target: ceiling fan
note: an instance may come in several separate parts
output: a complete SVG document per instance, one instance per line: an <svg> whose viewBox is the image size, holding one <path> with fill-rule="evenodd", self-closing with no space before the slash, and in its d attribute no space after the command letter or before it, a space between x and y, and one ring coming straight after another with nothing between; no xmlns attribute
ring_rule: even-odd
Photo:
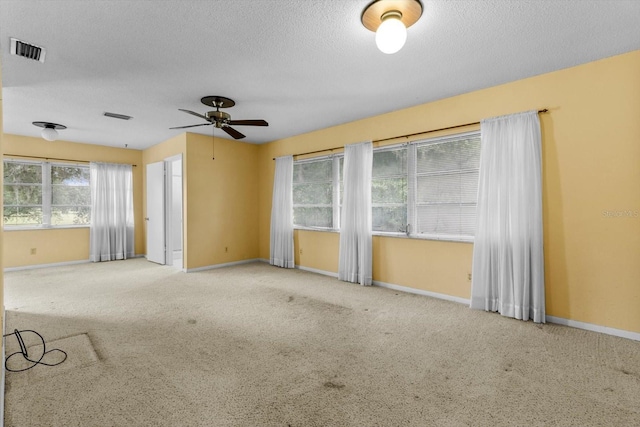
<svg viewBox="0 0 640 427"><path fill-rule="evenodd" d="M216 108L216 110L207 112L203 115L189 110L181 109L178 110L201 118L207 121L208 123L176 127L169 128L172 129L181 129L202 126L214 125L217 128L221 129L235 139L241 139L246 136L230 126L269 126L265 120L231 120L231 117L228 113L220 111L220 108L229 108L235 106L235 101L226 97L218 96L205 96L200 101L205 105Z"/></svg>

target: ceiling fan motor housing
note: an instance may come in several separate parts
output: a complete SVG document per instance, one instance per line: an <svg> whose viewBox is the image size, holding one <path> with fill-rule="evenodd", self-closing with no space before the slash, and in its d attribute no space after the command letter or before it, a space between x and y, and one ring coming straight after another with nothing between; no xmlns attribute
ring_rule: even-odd
<svg viewBox="0 0 640 427"><path fill-rule="evenodd" d="M230 114L220 111L210 111L205 114L207 118L213 122L216 127L220 128L230 120Z"/></svg>

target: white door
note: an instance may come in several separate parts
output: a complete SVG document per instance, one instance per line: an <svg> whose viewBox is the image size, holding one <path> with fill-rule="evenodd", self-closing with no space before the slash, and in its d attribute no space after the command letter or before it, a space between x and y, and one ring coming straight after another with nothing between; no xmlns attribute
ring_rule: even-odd
<svg viewBox="0 0 640 427"><path fill-rule="evenodd" d="M165 264L165 185L164 162L151 163L147 165L146 188L147 213L146 222L146 246L147 260L160 264Z"/></svg>
<svg viewBox="0 0 640 427"><path fill-rule="evenodd" d="M165 222L166 226L165 235L165 244L166 250L165 257L166 265L171 265L182 270L183 262L183 243L182 235L183 227L182 214L183 208L182 187L183 183L182 178L182 155L178 155L165 159L165 173L166 177L165 184Z"/></svg>

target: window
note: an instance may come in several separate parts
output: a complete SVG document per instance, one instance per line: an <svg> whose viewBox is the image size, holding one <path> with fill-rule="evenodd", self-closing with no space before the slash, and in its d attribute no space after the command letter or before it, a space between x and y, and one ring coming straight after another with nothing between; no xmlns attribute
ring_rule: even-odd
<svg viewBox="0 0 640 427"><path fill-rule="evenodd" d="M415 191L415 226L411 233L433 238L470 239L474 234L477 197L480 144L480 136L476 133L447 138L443 138L416 144Z"/></svg>
<svg viewBox="0 0 640 427"><path fill-rule="evenodd" d="M372 231L386 232L405 233L407 224L407 197L408 193L407 182L407 146L397 148L376 150L373 154L372 183Z"/></svg>
<svg viewBox="0 0 640 427"><path fill-rule="evenodd" d="M372 182L372 232L383 234L399 234L420 238L471 241L474 235L479 171L480 137L479 131L375 149L373 153ZM342 201L342 179L343 155L294 162L293 194L294 212L294 226L339 230L339 218Z"/></svg>
<svg viewBox="0 0 640 427"><path fill-rule="evenodd" d="M88 225L90 220L91 197L89 183L89 168L85 166L22 161L4 160L4 206L3 215L6 228L33 227L54 227Z"/></svg>
<svg viewBox="0 0 640 427"><path fill-rule="evenodd" d="M9 161L4 161L4 220L5 226L13 225L36 226L42 224L43 212L42 200L43 196L42 171L42 165Z"/></svg>
<svg viewBox="0 0 640 427"><path fill-rule="evenodd" d="M89 167L82 166L58 165L51 165L51 225L55 226L72 225L88 225L90 220L91 200L91 192L89 183L90 177L90 172Z"/></svg>
<svg viewBox="0 0 640 427"><path fill-rule="evenodd" d="M338 192L338 168L339 162L337 157L300 161L294 162L293 179L293 217L295 226L304 227L330 229L338 228L338 222L339 208L333 209L337 204Z"/></svg>

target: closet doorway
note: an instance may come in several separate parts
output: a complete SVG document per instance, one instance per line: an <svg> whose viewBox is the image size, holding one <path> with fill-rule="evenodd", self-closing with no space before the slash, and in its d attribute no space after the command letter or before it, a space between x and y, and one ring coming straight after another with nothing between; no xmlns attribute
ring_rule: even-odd
<svg viewBox="0 0 640 427"><path fill-rule="evenodd" d="M179 269L184 269L183 256L183 173L182 154L170 157L161 162L152 163L147 165L147 178L146 182L147 196L147 215L146 219L147 231L146 241L147 245L147 259L152 262L174 266Z"/></svg>

